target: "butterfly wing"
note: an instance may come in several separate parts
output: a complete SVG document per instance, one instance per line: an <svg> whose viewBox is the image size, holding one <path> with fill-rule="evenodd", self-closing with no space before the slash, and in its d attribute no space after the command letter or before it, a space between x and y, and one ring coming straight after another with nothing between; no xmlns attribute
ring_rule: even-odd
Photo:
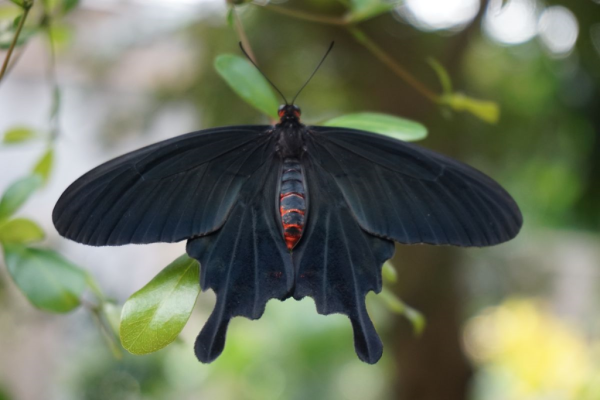
<svg viewBox="0 0 600 400"><path fill-rule="evenodd" d="M281 224L278 218L278 207L279 181L281 170L281 158L272 156L269 161L264 163L244 184L224 226L214 233L203 237L190 239L187 245L188 254L199 261L202 267L201 274L201 285L203 290L210 288L216 293L217 299L215 308L198 337L195 346L196 356L203 362L210 362L217 358L224 348L227 327L230 319L236 316L242 316L252 319L260 318L269 299L276 298L282 300L290 296L294 281L292 260L284 242Z"/></svg>
<svg viewBox="0 0 600 400"><path fill-rule="evenodd" d="M360 359L371 364L377 362L381 356L383 347L365 308L365 295L372 290L378 293L381 289L381 267L384 261L392 257L394 250L393 242L373 236L361 229L333 176L319 165L319 161L309 151L302 163L307 186L308 200L307 224L304 229L303 236L293 251L293 257L296 270L296 285L293 297L300 299L305 296L313 297L319 314L343 313L350 318L354 333L355 349Z"/></svg>
<svg viewBox="0 0 600 400"><path fill-rule="evenodd" d="M340 128L314 127L309 130L307 147L309 152L332 177L361 227L373 235L409 244L415 243L444 244L463 246L488 246L504 242L516 236L522 224L522 217L518 207L509 194L495 181L471 167L442 155L415 145L367 132Z"/></svg>
<svg viewBox="0 0 600 400"><path fill-rule="evenodd" d="M174 242L212 232L222 225L235 202L241 188L248 179L274 151L274 142L267 133L269 126L238 126L212 129L195 132L157 143L114 159L88 172L71 185L60 198L53 212L53 223L61 235L78 242L96 246L135 243Z"/></svg>

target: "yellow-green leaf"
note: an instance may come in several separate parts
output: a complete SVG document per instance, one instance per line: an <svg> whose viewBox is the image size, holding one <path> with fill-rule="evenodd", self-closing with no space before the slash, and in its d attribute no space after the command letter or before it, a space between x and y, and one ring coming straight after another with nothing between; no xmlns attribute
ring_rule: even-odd
<svg viewBox="0 0 600 400"><path fill-rule="evenodd" d="M354 22L363 21L374 17L387 12L393 9L397 5L398 1L374 0L350 0L351 12L351 17L350 19Z"/></svg>
<svg viewBox="0 0 600 400"><path fill-rule="evenodd" d="M80 298L86 286L86 274L83 270L66 260L55 251L31 248L18 244L3 244L6 266L12 278L18 287L35 307L51 312L64 313L76 308L80 303Z"/></svg>
<svg viewBox="0 0 600 400"><path fill-rule="evenodd" d="M30 175L15 182L11 185L7 189L0 200L0 221L6 219L12 215L21 207L34 191L40 187L42 183L42 178L37 175Z"/></svg>
<svg viewBox="0 0 600 400"><path fill-rule="evenodd" d="M49 148L44 154L38 161L34 167L32 173L39 175L43 179L43 183L46 183L48 180L52 169L54 158L54 152L52 148Z"/></svg>
<svg viewBox="0 0 600 400"><path fill-rule="evenodd" d="M388 282L393 283L397 282L397 272L393 265L388 261L386 261L383 266L382 269L382 276L384 280Z"/></svg>
<svg viewBox="0 0 600 400"><path fill-rule="evenodd" d="M456 111L465 111L470 113L484 121L491 123L497 123L500 116L500 109L497 103L489 101L474 99L463 94L459 93L453 93L451 94L443 95L440 100L441 104L447 105Z"/></svg>
<svg viewBox="0 0 600 400"><path fill-rule="evenodd" d="M27 243L42 240L45 236L44 232L34 221L23 218L16 218L0 224L0 243Z"/></svg>
<svg viewBox="0 0 600 400"><path fill-rule="evenodd" d="M384 287L378 296L387 306L393 312L406 317L411 322L415 335L420 336L426 325L426 319L420 312L409 306L389 290Z"/></svg>
<svg viewBox="0 0 600 400"><path fill-rule="evenodd" d="M427 128L421 124L417 122L387 114L365 112L363 113L349 114L334 118L323 123L326 126L333 126L351 128L376 133L400 140L407 141L414 141L424 139L427 135Z"/></svg>
<svg viewBox="0 0 600 400"><path fill-rule="evenodd" d="M217 71L233 90L244 100L259 111L274 119L278 118L277 114L279 103L268 82L256 68L247 59L237 56L228 54L224 54L217 57L215 61L215 67Z"/></svg>
<svg viewBox="0 0 600 400"><path fill-rule="evenodd" d="M30 128L22 126L16 126L6 131L3 138L3 142L6 144L15 144L24 142L33 138L37 135L34 130Z"/></svg>
<svg viewBox="0 0 600 400"><path fill-rule="evenodd" d="M120 331L121 343L125 349L134 354L145 354L154 352L163 348L175 340L187 322L195 304L200 289L199 284L199 265L197 261L183 255L167 266L145 286L130 297L124 305L121 316Z"/></svg>

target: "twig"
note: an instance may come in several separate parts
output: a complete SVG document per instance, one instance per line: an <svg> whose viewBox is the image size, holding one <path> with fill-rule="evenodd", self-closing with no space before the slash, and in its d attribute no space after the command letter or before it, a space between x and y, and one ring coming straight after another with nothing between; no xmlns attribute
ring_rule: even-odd
<svg viewBox="0 0 600 400"><path fill-rule="evenodd" d="M24 25L26 19L33 4L33 1L27 1L23 3L23 8L24 12L15 32L15 34L9 48L3 63L2 68L0 71L0 82L1 82L7 70L11 56L16 45L20 34Z"/></svg>
<svg viewBox="0 0 600 400"><path fill-rule="evenodd" d="M357 41L366 48L378 59L389 68L398 76L429 100L435 103L440 103L440 96L427 87L393 59L365 34L363 31L356 27L349 14L345 17L331 17L316 15L309 12L294 10L285 7L269 4L263 6L253 3L251 3L256 5L283 15L302 20L319 23L344 27Z"/></svg>

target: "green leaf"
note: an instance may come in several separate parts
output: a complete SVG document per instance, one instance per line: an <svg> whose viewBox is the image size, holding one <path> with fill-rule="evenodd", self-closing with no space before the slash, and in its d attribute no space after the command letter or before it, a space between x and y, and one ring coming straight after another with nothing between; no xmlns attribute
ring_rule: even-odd
<svg viewBox="0 0 600 400"><path fill-rule="evenodd" d="M388 261L386 261L383 266L382 271L382 276L385 282L386 281L392 283L396 283L397 281L397 272L393 265Z"/></svg>
<svg viewBox="0 0 600 400"><path fill-rule="evenodd" d="M86 274L83 270L66 260L55 251L30 248L17 244L3 244L6 265L11 276L18 287L35 307L51 312L62 313L68 312L80 305L80 297L86 286Z"/></svg>
<svg viewBox="0 0 600 400"><path fill-rule="evenodd" d="M44 232L34 221L23 218L16 218L18 219L13 219L0 224L0 243L27 243L42 240L45 236Z"/></svg>
<svg viewBox="0 0 600 400"><path fill-rule="evenodd" d="M356 22L363 21L374 17L387 12L393 9L397 5L398 1L367 0L351 0L350 4L351 8L350 17L351 21Z"/></svg>
<svg viewBox="0 0 600 400"><path fill-rule="evenodd" d="M154 352L163 348L175 340L187 322L195 304L200 289L199 284L199 263L184 254L164 269L144 287L132 295L124 304L121 317L120 332L121 343L125 349L134 354L145 354Z"/></svg>
<svg viewBox="0 0 600 400"><path fill-rule="evenodd" d="M54 157L54 152L52 148L49 148L44 154L38 161L34 167L32 173L39 175L42 179L44 184L47 183L52 169Z"/></svg>
<svg viewBox="0 0 600 400"><path fill-rule="evenodd" d="M3 142L6 144L12 144L21 143L31 139L35 137L36 133L33 129L23 126L16 126L6 131L3 138Z"/></svg>
<svg viewBox="0 0 600 400"><path fill-rule="evenodd" d="M424 330L426 325L426 318L418 311L409 306L389 290L384 287L377 297L381 299L387 306L393 312L406 317L411 322L415 336L420 336Z"/></svg>
<svg viewBox="0 0 600 400"><path fill-rule="evenodd" d="M452 83L449 74L442 64L432 57L430 57L427 61L437 75L443 90L443 93L448 94L452 93Z"/></svg>
<svg viewBox="0 0 600 400"><path fill-rule="evenodd" d="M78 0L63 0L62 5L62 10L63 14L66 14L71 11L76 7L78 6L80 1Z"/></svg>
<svg viewBox="0 0 600 400"><path fill-rule="evenodd" d="M15 45L17 47L24 45L29 39L38 33L39 29L36 27L30 27L24 26L22 29ZM8 33L0 35L0 50L5 50L9 49L12 43L15 32L12 28Z"/></svg>
<svg viewBox="0 0 600 400"><path fill-rule="evenodd" d="M427 135L427 128L421 124L417 122L386 114L365 112L361 113L349 114L334 118L325 122L323 125L328 126L344 127L372 132L380 134L396 139L406 141L414 141L424 139Z"/></svg>
<svg viewBox="0 0 600 400"><path fill-rule="evenodd" d="M244 100L249 104L266 115L274 119L278 118L277 114L279 103L268 82L256 68L247 60L238 56L228 54L224 54L217 57L214 64L217 71L233 90Z"/></svg>
<svg viewBox="0 0 600 400"><path fill-rule="evenodd" d="M42 177L36 175L32 175L21 179L9 186L0 200L0 221L9 217L12 215L21 207L34 191L40 187L42 183Z"/></svg>
<svg viewBox="0 0 600 400"><path fill-rule="evenodd" d="M495 124L499 121L500 113L500 108L496 102L474 99L460 93L453 93L451 94L443 95L440 100L441 104L447 105L456 111L466 111L486 122Z"/></svg>
<svg viewBox="0 0 600 400"><path fill-rule="evenodd" d="M20 0L10 0L11 2L20 7L23 7L24 5L24 3Z"/></svg>

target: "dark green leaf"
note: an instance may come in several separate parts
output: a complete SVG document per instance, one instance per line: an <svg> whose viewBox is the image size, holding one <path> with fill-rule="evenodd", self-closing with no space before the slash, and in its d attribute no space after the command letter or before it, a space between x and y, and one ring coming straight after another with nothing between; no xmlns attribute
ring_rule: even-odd
<svg viewBox="0 0 600 400"><path fill-rule="evenodd" d="M183 255L170 264L145 286L129 298L124 305L121 317L120 332L121 342L124 348L134 354L146 354L160 350L175 340L187 322L195 304L200 289L199 284L199 263L185 255Z"/></svg>
<svg viewBox="0 0 600 400"><path fill-rule="evenodd" d="M12 215L21 207L34 191L40 187L42 183L42 178L37 175L33 175L20 179L9 186L0 200L0 221L9 217Z"/></svg>
<svg viewBox="0 0 600 400"><path fill-rule="evenodd" d="M6 144L12 144L21 143L28 140L32 139L36 136L36 132L32 129L27 127L21 126L16 126L6 131L3 138L3 142Z"/></svg>
<svg viewBox="0 0 600 400"><path fill-rule="evenodd" d="M217 71L228 84L242 99L255 108L270 117L274 119L278 118L277 114L279 103L268 82L254 66L247 60L238 56L226 54L217 57L215 61L215 67Z"/></svg>
<svg viewBox="0 0 600 400"><path fill-rule="evenodd" d="M383 288L377 297L384 301L388 308L395 313L405 316L412 324L415 335L419 336L425 328L426 324L426 319L420 312L410 307L394 294L386 288Z"/></svg>
<svg viewBox="0 0 600 400"><path fill-rule="evenodd" d="M54 251L30 248L17 244L3 244L6 264L9 272L15 283L34 306L47 311L61 313L70 311L80 305L80 297L86 286L86 273L82 270L65 259Z"/></svg>
<svg viewBox="0 0 600 400"><path fill-rule="evenodd" d="M38 161L34 167L32 173L39 175L43 179L43 183L47 182L50 175L52 169L54 156L54 152L52 148L49 148L44 154Z"/></svg>
<svg viewBox="0 0 600 400"><path fill-rule="evenodd" d="M76 7L77 7L80 1L78 0L63 0L62 4L62 8L63 14L65 14L69 12L75 8Z"/></svg>
<svg viewBox="0 0 600 400"><path fill-rule="evenodd" d="M27 243L42 240L45 236L44 232L34 221L23 218L16 218L18 219L13 219L0 224L0 243Z"/></svg>
<svg viewBox="0 0 600 400"><path fill-rule="evenodd" d="M330 126L344 127L372 132L380 134L396 139L407 141L414 141L424 139L427 135L427 128L421 124L417 122L386 114L364 112L366 113L361 113L349 114L326 121L323 125Z"/></svg>

